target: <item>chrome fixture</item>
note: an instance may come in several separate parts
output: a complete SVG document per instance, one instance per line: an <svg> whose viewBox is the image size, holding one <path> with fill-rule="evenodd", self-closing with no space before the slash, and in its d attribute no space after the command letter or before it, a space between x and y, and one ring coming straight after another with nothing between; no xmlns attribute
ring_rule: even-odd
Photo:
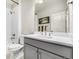
<svg viewBox="0 0 79 59"><path fill-rule="evenodd" d="M49 36L53 35L53 31L50 31L49 34Z"/></svg>
<svg viewBox="0 0 79 59"><path fill-rule="evenodd" d="M67 3L69 4L73 4L73 1L69 2Z"/></svg>
<svg viewBox="0 0 79 59"><path fill-rule="evenodd" d="M10 0L13 2L18 5L19 5L19 3L13 0Z"/></svg>

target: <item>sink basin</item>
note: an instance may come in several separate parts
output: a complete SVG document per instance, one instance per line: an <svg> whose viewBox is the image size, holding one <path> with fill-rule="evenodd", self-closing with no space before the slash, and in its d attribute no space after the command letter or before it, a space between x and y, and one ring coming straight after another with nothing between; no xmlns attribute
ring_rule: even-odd
<svg viewBox="0 0 79 59"><path fill-rule="evenodd" d="M8 50L11 51L16 51L24 47L22 46L24 45L18 44L8 44Z"/></svg>

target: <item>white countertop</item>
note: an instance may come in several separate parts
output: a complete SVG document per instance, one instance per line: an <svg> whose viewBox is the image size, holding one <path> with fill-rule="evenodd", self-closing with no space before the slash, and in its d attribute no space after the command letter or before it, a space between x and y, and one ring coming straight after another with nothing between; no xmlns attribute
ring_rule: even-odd
<svg viewBox="0 0 79 59"><path fill-rule="evenodd" d="M74 38L70 37L65 36L67 37L63 36L54 36L48 37L50 36L44 36L36 34L31 34L27 35L22 35L23 37L32 38L32 39L44 41L54 43L67 46L73 47L73 39Z"/></svg>

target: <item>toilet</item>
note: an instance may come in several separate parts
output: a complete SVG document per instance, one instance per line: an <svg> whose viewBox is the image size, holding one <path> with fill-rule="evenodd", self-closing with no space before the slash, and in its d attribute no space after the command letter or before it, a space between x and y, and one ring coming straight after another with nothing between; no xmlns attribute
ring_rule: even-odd
<svg viewBox="0 0 79 59"><path fill-rule="evenodd" d="M7 46L7 54L6 59L23 59L24 53L23 52L24 48L23 50L24 47L23 38L20 38L20 44L14 43L8 43Z"/></svg>

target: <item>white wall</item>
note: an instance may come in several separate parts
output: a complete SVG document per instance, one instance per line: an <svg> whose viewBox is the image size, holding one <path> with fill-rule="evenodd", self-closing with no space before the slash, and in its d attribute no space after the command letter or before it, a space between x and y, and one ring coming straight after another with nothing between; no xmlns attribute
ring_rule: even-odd
<svg viewBox="0 0 79 59"><path fill-rule="evenodd" d="M6 14L7 21L7 25L6 29L7 27L6 33L7 31L7 41L11 41L12 34L15 34L15 37L14 42L17 43L18 43L18 40L21 35L21 10L20 12L21 8L21 5L16 5L13 9L7 8L6 11L7 9ZM12 14L10 12L11 10Z"/></svg>
<svg viewBox="0 0 79 59"><path fill-rule="evenodd" d="M15 37L14 42L17 43L18 43L19 31L19 14L18 16L19 10L18 12L19 9L18 8L20 7L16 6L13 10L9 8L6 8L6 24L7 22L6 27L7 31L6 29L7 34L6 38L7 36L7 42L11 43L11 40L12 34L15 34ZM12 11L12 15L11 13Z"/></svg>
<svg viewBox="0 0 79 59"><path fill-rule="evenodd" d="M11 38L12 30L12 16L10 12L11 11L13 11L11 9L7 8L6 9L6 39L7 43L11 42Z"/></svg>
<svg viewBox="0 0 79 59"><path fill-rule="evenodd" d="M65 31L66 27L66 23L65 25L66 17L65 19L66 14L65 10L66 10L65 6L66 8L66 4L62 3L58 3L60 4L56 4L55 6L51 6L53 5L51 4L48 6L42 9L37 12L38 16L38 18L40 18L44 17L49 16L51 21L51 31L58 32L65 32L66 30Z"/></svg>
<svg viewBox="0 0 79 59"><path fill-rule="evenodd" d="M33 0L22 0L22 6L21 10L22 18L21 17L22 21L22 27L21 25L22 29L22 34L28 34L34 32L34 13L35 7L34 9L35 5L35 1Z"/></svg>
<svg viewBox="0 0 79 59"><path fill-rule="evenodd" d="M19 1L20 4L19 5L17 5L11 10L13 12L12 14L9 14L10 13L9 11L10 11L9 9L7 9L7 39L10 39L11 40L11 36L12 36L12 34L15 34L15 39L14 42L18 43L18 40L21 35L23 33L23 34L28 34L28 33L31 33L34 32L34 0L22 0L22 1L21 0ZM23 15L21 16L21 15ZM9 14L9 15L8 14ZM22 24L21 24L22 23ZM22 26L22 27L21 26ZM22 32L21 32L22 31ZM7 41L8 41L8 40Z"/></svg>
<svg viewBox="0 0 79 59"><path fill-rule="evenodd" d="M12 20L12 34L15 34L15 42L17 43L18 42L19 34L19 7L17 6L13 9Z"/></svg>
<svg viewBox="0 0 79 59"><path fill-rule="evenodd" d="M7 32L7 36L6 37L7 37L7 41L10 41L11 40L12 34L15 34L15 38L14 41L15 43L18 43L18 40L20 37L21 36L21 0L18 1L19 5L15 5L15 4L13 5L14 7L12 7L11 5L9 5L9 3L7 3L8 4L6 8L6 19L7 19L7 22L6 22L7 24L6 25L7 27L6 28L8 29L6 31ZM12 14L10 13L11 10ZM9 6L11 6L9 7Z"/></svg>

